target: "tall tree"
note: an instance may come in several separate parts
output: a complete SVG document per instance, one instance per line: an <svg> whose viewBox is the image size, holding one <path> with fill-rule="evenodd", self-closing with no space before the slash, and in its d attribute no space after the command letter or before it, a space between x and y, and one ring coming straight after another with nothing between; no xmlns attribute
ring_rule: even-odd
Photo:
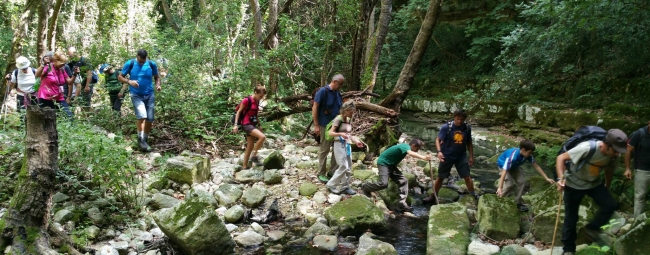
<svg viewBox="0 0 650 255"><path fill-rule="evenodd" d="M58 17L62 6L65 0L55 0L54 7L52 11L52 12L47 31L47 47L49 47L49 49L55 49L56 38L56 30ZM98 0L98 4L102 3Z"/></svg>
<svg viewBox="0 0 650 255"><path fill-rule="evenodd" d="M277 37L277 31L273 29L278 21L278 0L270 0L268 8L267 31L274 34L268 34L271 38L267 44L265 44L265 48L270 49L274 49L278 47L279 41ZM269 76L269 80L268 84L270 89L271 94L277 93L278 83L279 78L278 77L279 72L277 62L277 58L270 61L272 62L270 69Z"/></svg>
<svg viewBox="0 0 650 255"><path fill-rule="evenodd" d="M258 0L249 0L251 15L253 18L254 33L253 48L253 53L255 58L259 57L259 46L261 42L262 44L262 20L260 10L260 6Z"/></svg>
<svg viewBox="0 0 650 255"><path fill-rule="evenodd" d="M381 101L380 105L394 110L399 112L401 105L409 92L415 76L417 73L420 63L429 43L431 36L439 18L441 10L442 0L430 0L429 6L424 20L414 43L411 51L405 63L392 93Z"/></svg>
<svg viewBox="0 0 650 255"><path fill-rule="evenodd" d="M380 56L385 39L388 33L388 30L391 18L392 8L392 0L381 0L381 10L379 19L375 30L369 35L367 48L365 65L362 82L363 87L368 89L365 90L371 92L375 84L378 71L379 62Z"/></svg>
<svg viewBox="0 0 650 255"><path fill-rule="evenodd" d="M41 57L47 50L48 45L47 34L49 11L51 4L51 0L42 0L38 8L38 12L37 35L37 56Z"/></svg>
<svg viewBox="0 0 650 255"><path fill-rule="evenodd" d="M353 43L351 77L347 79L349 86L352 90L360 90L361 78L363 66L365 49L368 32L370 17L376 5L377 0L361 0L360 3L360 11L357 28L354 36Z"/></svg>
<svg viewBox="0 0 650 255"><path fill-rule="evenodd" d="M170 8L166 0L160 0L163 10L163 12L168 24L172 27L172 29L178 33L180 32L180 29L173 19L173 17L171 13Z"/></svg>

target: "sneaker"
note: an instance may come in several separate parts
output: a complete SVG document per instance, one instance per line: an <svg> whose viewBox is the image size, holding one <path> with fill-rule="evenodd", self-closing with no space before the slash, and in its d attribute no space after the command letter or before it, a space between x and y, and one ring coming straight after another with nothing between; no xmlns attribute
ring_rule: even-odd
<svg viewBox="0 0 650 255"><path fill-rule="evenodd" d="M355 195L357 192L348 187L348 188L345 189L341 192L348 195Z"/></svg>
<svg viewBox="0 0 650 255"><path fill-rule="evenodd" d="M261 163L258 157L259 156L254 156L250 158L250 161L257 166L259 166L263 165L262 162Z"/></svg>
<svg viewBox="0 0 650 255"><path fill-rule="evenodd" d="M398 210L402 212L412 212L413 210L413 208L409 206L407 206L409 205L405 203L407 202L402 202L398 203Z"/></svg>
<svg viewBox="0 0 650 255"><path fill-rule="evenodd" d="M526 205L522 204L517 204L517 209L518 207L519 211L524 212L528 212L529 210L529 209Z"/></svg>
<svg viewBox="0 0 650 255"><path fill-rule="evenodd" d="M341 193L342 192L338 190L338 189L330 187L327 187L330 193L337 194L337 195Z"/></svg>
<svg viewBox="0 0 650 255"><path fill-rule="evenodd" d="M430 203L434 205L438 204L437 203L436 198L433 194L429 196L423 199L422 198L423 203Z"/></svg>
<svg viewBox="0 0 650 255"><path fill-rule="evenodd" d="M326 177L328 176L320 175L319 174L318 178L321 182L326 183L329 181L329 178Z"/></svg>
<svg viewBox="0 0 650 255"><path fill-rule="evenodd" d="M364 196L369 197L373 196L372 195L371 191L367 191L364 187L363 189L363 184L361 188L361 192Z"/></svg>
<svg viewBox="0 0 650 255"><path fill-rule="evenodd" d="M601 232L600 230L594 230L587 227L585 227L584 230L584 232L587 238L593 242L597 243L599 246L603 246L607 245L601 238L600 236Z"/></svg>
<svg viewBox="0 0 650 255"><path fill-rule="evenodd" d="M151 147L148 144L144 138L140 137L138 137L138 143L141 151L146 152L147 152L151 151Z"/></svg>

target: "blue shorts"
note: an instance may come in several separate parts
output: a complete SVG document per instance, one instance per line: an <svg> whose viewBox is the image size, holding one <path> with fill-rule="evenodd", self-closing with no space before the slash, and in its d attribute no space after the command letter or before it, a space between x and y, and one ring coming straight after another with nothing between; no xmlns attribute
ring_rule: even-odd
<svg viewBox="0 0 650 255"><path fill-rule="evenodd" d="M147 122L154 122L154 110L155 98L153 93L149 95L139 95L131 93L131 100L134 107L134 111L137 119L140 120L145 118Z"/></svg>

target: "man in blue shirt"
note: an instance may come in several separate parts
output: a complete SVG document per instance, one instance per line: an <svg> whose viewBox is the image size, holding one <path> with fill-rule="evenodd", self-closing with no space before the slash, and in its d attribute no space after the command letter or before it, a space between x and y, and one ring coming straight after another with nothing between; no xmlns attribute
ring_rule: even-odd
<svg viewBox="0 0 650 255"><path fill-rule="evenodd" d="M136 59L129 60L123 66L123 68L119 75L118 80L129 85L130 93L137 120L138 142L141 150L145 152L151 151L151 147L147 144L148 134L150 133L154 119L154 105L155 101L153 85L154 80L156 89L160 93L161 88L157 65L152 61L147 59L148 54L145 49L138 50ZM125 78L128 74L129 78Z"/></svg>
<svg viewBox="0 0 650 255"><path fill-rule="evenodd" d="M531 163L538 173L544 177L549 183L554 184L554 181L548 177L536 162L532 154L535 150L535 146L533 142L529 140L522 140L520 144L519 148L511 148L503 152L498 159L497 164L501 172L497 191L497 195L500 197L506 196L514 191L516 191L515 201L519 210L525 212L529 210L523 203L522 195L524 194L525 182L526 181L523 170L519 167L527 161Z"/></svg>
<svg viewBox="0 0 650 255"><path fill-rule="evenodd" d="M338 167L334 155L331 156L331 164L329 172L326 168L326 164L327 156L334 142L326 140L326 127L339 113L340 108L342 104L342 98L339 91L344 81L344 77L340 74L334 75L330 84L319 89L314 98L314 103L312 107L312 115L315 133L320 135L320 144L318 160L319 160L318 173L318 179L322 182L327 182L328 180L327 174L335 171Z"/></svg>

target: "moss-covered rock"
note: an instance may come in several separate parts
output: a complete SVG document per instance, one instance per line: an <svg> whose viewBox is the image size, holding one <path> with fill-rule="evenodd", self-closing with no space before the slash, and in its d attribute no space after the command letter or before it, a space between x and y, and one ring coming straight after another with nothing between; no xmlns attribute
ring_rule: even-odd
<svg viewBox="0 0 650 255"><path fill-rule="evenodd" d="M531 252L527 249L519 245L515 244L511 244L502 248L500 255L531 255Z"/></svg>
<svg viewBox="0 0 650 255"><path fill-rule="evenodd" d="M209 179L211 174L210 169L211 169L210 162L210 158L208 155L204 155L195 153L185 150L179 155L189 158L200 161L200 163L198 166L199 170L198 174L203 175L199 177L202 179L205 180Z"/></svg>
<svg viewBox="0 0 650 255"><path fill-rule="evenodd" d="M407 172L403 172L403 175L407 178L408 182L409 189L417 186L417 179L415 174Z"/></svg>
<svg viewBox="0 0 650 255"><path fill-rule="evenodd" d="M364 181L376 175L373 171L369 170L357 170L353 171L353 177L356 179Z"/></svg>
<svg viewBox="0 0 650 255"><path fill-rule="evenodd" d="M467 252L467 248L470 241L469 236L470 227L468 219L466 215L466 207L456 203L444 204L432 206L430 211L427 234L427 255L465 255Z"/></svg>
<svg viewBox="0 0 650 255"><path fill-rule="evenodd" d="M258 206L263 203L265 199L267 194L267 190L262 187L258 186L252 186L254 187L249 188L244 191L242 196L241 199L243 204L251 208L254 208Z"/></svg>
<svg viewBox="0 0 650 255"><path fill-rule="evenodd" d="M400 199L399 191L399 187L396 183L389 179L387 188L382 190L377 191L377 193L384 202L387 208L391 210L397 210L398 203ZM379 182L379 176L372 174L374 175L369 178L365 181L372 182ZM410 205L412 203L412 199L407 193L407 198L406 202Z"/></svg>
<svg viewBox="0 0 650 255"><path fill-rule="evenodd" d="M611 254L610 252L606 252L602 250L598 247L589 246L576 252L576 255L604 255ZM628 254L626 253L616 253L619 254ZM642 254L640 253L631 253L634 254Z"/></svg>
<svg viewBox="0 0 650 255"><path fill-rule="evenodd" d="M367 168L368 167L364 164L360 163L354 163L351 168L352 171L362 170L366 170Z"/></svg>
<svg viewBox="0 0 650 255"><path fill-rule="evenodd" d="M372 234L366 233L361 236L359 242L359 246L356 254L359 255L397 255L398 253L394 247L391 244L377 240L372 239Z"/></svg>
<svg viewBox="0 0 650 255"><path fill-rule="evenodd" d="M312 183L308 182L306 182L302 184L299 189L299 194L303 196L311 196L315 194L317 192L318 188L317 186Z"/></svg>
<svg viewBox="0 0 650 255"><path fill-rule="evenodd" d="M279 150L275 150L277 151L274 151L268 156L263 160L264 169L283 169L286 160L282 154L283 153Z"/></svg>
<svg viewBox="0 0 650 255"><path fill-rule="evenodd" d="M167 168L166 177L175 182L181 184L187 184L191 186L192 184L205 182L208 178L210 174L209 168L204 168L204 162L200 159L189 157L179 156L167 159L166 170Z"/></svg>
<svg viewBox="0 0 650 255"><path fill-rule="evenodd" d="M211 207L207 204L190 199L172 208L162 209L154 213L153 217L156 223L168 238L172 242L177 245L184 254L194 255L221 254L232 254L235 244L224 224ZM214 248L219 246L219 250Z"/></svg>
<svg viewBox="0 0 650 255"><path fill-rule="evenodd" d="M476 210L477 208L478 201L472 196L470 195L465 195L461 197L458 202L459 203L464 206L465 206L469 209L473 209Z"/></svg>
<svg viewBox="0 0 650 255"><path fill-rule="evenodd" d="M512 198L500 198L494 194L488 194L481 196L478 205L478 217L479 231L489 237L496 240L512 239L518 237L520 228L519 223L519 212Z"/></svg>
<svg viewBox="0 0 650 255"><path fill-rule="evenodd" d="M235 174L235 181L239 182L240 183L255 183L263 180L264 176L264 171L260 170L253 169L249 170L244 170L240 171Z"/></svg>
<svg viewBox="0 0 650 255"><path fill-rule="evenodd" d="M556 189L548 189L543 192L535 194L529 197L531 202L530 209L536 216L532 231L537 240L545 242L551 242L553 238L554 227L556 222L556 217L559 198L559 194ZM577 229L578 231L587 224L588 220L592 218L597 210L595 204L591 198L585 196L579 209L579 219L577 225ZM560 217L560 221L563 222L564 216L564 205L561 205ZM556 240L561 240L561 231L557 231L556 236Z"/></svg>
<svg viewBox="0 0 650 255"><path fill-rule="evenodd" d="M352 152L352 158L353 162L360 160L363 161L365 159L366 155L366 153L364 152Z"/></svg>
<svg viewBox="0 0 650 255"><path fill-rule="evenodd" d="M220 206L224 206L229 207L235 204L239 199L242 196L243 192L242 188L238 185L232 184L222 184L213 194L215 198L218 202Z"/></svg>
<svg viewBox="0 0 650 255"><path fill-rule="evenodd" d="M341 235L353 235L363 233L368 229L376 233L386 231L386 220L382 211L369 199L360 195L356 195L346 200L337 203L325 211L324 215L331 227L337 227Z"/></svg>
<svg viewBox="0 0 650 255"><path fill-rule="evenodd" d="M579 110L580 111L563 111L557 112L555 116L557 127L562 131L574 132L578 127L585 125L596 125L598 122L598 116L596 113L583 111Z"/></svg>
<svg viewBox="0 0 650 255"><path fill-rule="evenodd" d="M235 205L227 210L224 214L224 218L226 222L233 223L237 222L243 218L245 211L243 207L239 205Z"/></svg>
<svg viewBox="0 0 650 255"><path fill-rule="evenodd" d="M279 174L277 170L266 170L268 171L264 171L264 183L270 185L277 184L282 182L283 176L280 174Z"/></svg>
<svg viewBox="0 0 650 255"><path fill-rule="evenodd" d="M614 247L617 254L647 254L650 249L650 242L647 241L648 236L650 236L650 219L646 219L636 226L631 230L622 236L615 242Z"/></svg>
<svg viewBox="0 0 650 255"><path fill-rule="evenodd" d="M444 187L439 190L439 191L437 195L440 202L441 203L449 203L457 201L459 199L460 195L457 191ZM427 195L431 195L433 191L429 190Z"/></svg>

